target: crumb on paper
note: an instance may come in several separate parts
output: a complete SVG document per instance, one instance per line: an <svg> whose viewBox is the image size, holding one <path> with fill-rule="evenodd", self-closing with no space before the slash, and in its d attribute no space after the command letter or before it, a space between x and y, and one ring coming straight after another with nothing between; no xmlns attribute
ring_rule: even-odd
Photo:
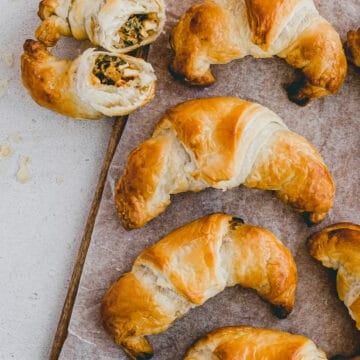
<svg viewBox="0 0 360 360"><path fill-rule="evenodd" d="M11 67L14 65L14 54L12 53L7 53L1 56L2 61L8 66Z"/></svg>
<svg viewBox="0 0 360 360"><path fill-rule="evenodd" d="M13 152L12 148L7 144L3 144L5 145L0 145L0 160L4 159L10 156Z"/></svg>
<svg viewBox="0 0 360 360"><path fill-rule="evenodd" d="M21 183L25 183L29 181L31 178L30 172L29 171L28 166L30 163L30 158L26 156L20 156L19 159L19 169L16 175L17 180Z"/></svg>
<svg viewBox="0 0 360 360"><path fill-rule="evenodd" d="M55 178L56 184L58 184L59 185L63 183L63 178L62 178L58 176Z"/></svg>
<svg viewBox="0 0 360 360"><path fill-rule="evenodd" d="M5 95L7 91L8 83L9 80L5 79L0 79L0 98Z"/></svg>
<svg viewBox="0 0 360 360"><path fill-rule="evenodd" d="M18 143L22 141L23 139L23 138L19 133L16 133L12 134L8 136L8 140L13 142Z"/></svg>

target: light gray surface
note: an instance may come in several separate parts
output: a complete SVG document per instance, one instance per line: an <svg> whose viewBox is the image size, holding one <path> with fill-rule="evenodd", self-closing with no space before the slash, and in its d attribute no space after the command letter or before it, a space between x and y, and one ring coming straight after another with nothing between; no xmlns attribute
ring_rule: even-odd
<svg viewBox="0 0 360 360"><path fill-rule="evenodd" d="M276 328L309 336L330 355L337 353L350 353L359 348L358 335L345 307L337 298L333 274L310 258L305 245L307 236L324 226L337 221L351 221L360 223L360 207L358 195L360 191L359 171L360 165L360 122L358 118L360 107L360 80L359 71L352 67L342 89L337 96L314 101L311 105L301 108L288 101L282 85L292 80L295 71L279 59L257 60L249 58L214 68L218 83L206 89L189 88L174 81L166 69L171 55L167 43L169 31L178 17L193 1L189 0L182 2L168 1L167 31L151 48L149 59L153 64L159 78L155 100L130 117L113 162L95 228L70 326L70 334L61 355L61 360L94 359L126 359L124 353L114 345L102 328L99 313L99 305L108 286L131 267L132 262L143 249L177 227L205 214L221 211L243 218L246 222L265 227L272 231L290 248L298 265L299 281L295 310L287 320L278 320L271 313L269 305L263 302L254 292L237 288L227 289L201 307L193 310L167 331L149 338L155 349L155 359L181 359L185 351L195 339L206 332L219 326L242 324ZM234 95L263 104L279 114L290 128L305 137L319 149L330 169L337 185L335 207L321 225L310 229L306 227L301 217L274 197L272 193L246 189L242 187L225 192L209 189L203 192L180 194L172 197L173 202L164 213L141 229L127 232L121 226L114 209L113 188L124 167L127 155L134 146L149 137L155 124L167 108L187 99L214 95ZM347 30L358 26L360 7L358 0L349 0L345 2L332 2L317 0L317 4L321 13L333 23L344 40Z"/></svg>
<svg viewBox="0 0 360 360"><path fill-rule="evenodd" d="M14 154L0 162L0 359L37 360L47 359L51 344L63 304L72 270L110 134L113 121L91 122L82 122L71 120L42 108L35 104L22 86L20 80L20 56L24 39L31 37L39 21L37 15L38 1L1 0L0 29L0 80L9 80L7 91L0 99L0 145L9 144ZM29 156L31 160L29 169L32 179L25 185L16 181L19 155ZM77 54L80 43L65 40L68 54ZM14 55L14 64L10 67L1 58L5 54Z"/></svg>

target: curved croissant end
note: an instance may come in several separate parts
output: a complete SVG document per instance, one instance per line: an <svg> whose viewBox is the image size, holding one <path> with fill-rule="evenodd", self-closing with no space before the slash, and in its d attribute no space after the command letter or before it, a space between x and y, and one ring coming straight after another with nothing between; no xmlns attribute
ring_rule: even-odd
<svg viewBox="0 0 360 360"><path fill-rule="evenodd" d="M309 245L310 253L314 258L318 260L326 267L338 270L337 275L337 289L339 298L344 302L348 309L351 316L356 321L356 326L360 331L360 226L352 223L339 223L327 227L309 237Z"/></svg>
<svg viewBox="0 0 360 360"><path fill-rule="evenodd" d="M98 119L107 116L118 116L128 114L151 100L154 96L155 82L155 76L151 65L140 59L128 56L89 49L73 61L61 60L50 54L44 44L31 40L26 40L21 61L22 81L32 97L38 104L49 109L70 117L88 119Z"/></svg>
<svg viewBox="0 0 360 360"><path fill-rule="evenodd" d="M268 109L258 104L231 97L218 97L188 101L168 111L157 126L152 137L140 145L130 153L125 169L115 188L115 202L120 219L126 229L139 228L165 210L170 203L170 195L187 191L199 191L209 187L225 190L243 184L247 187L275 191L280 199L298 211L306 213L312 223L320 222L332 206L335 190L335 186L329 172L320 155L312 145L300 136L288 130L280 118Z"/></svg>
<svg viewBox="0 0 360 360"><path fill-rule="evenodd" d="M290 252L271 232L259 227L245 224L227 214L213 214L199 219L173 231L154 245L144 250L136 260L131 271L125 274L111 286L104 298L101 310L105 328L118 344L123 347L132 359L143 359L151 357L152 349L145 336L162 332L169 328L175 320L182 317L192 308L202 305L205 301L219 293L229 286L239 285L255 289L261 297L274 305L277 316L284 317L290 313L293 307L297 282L297 272L294 260Z"/></svg>
<svg viewBox="0 0 360 360"><path fill-rule="evenodd" d="M347 56L349 60L350 61L355 65L359 67L360 67L360 28L356 31L349 31L347 35L347 40L346 44Z"/></svg>
<svg viewBox="0 0 360 360"><path fill-rule="evenodd" d="M214 330L207 334L195 343L185 356L184 360L205 360L214 359L229 360L233 359L252 360L261 360L265 359L270 360L286 359L301 360L327 360L326 356L324 352L317 348L313 341L301 335L294 335L286 332L269 329L258 328L243 326L221 328Z"/></svg>
<svg viewBox="0 0 360 360"><path fill-rule="evenodd" d="M223 64L249 55L259 58L268 58L276 55L285 59L287 63L301 70L303 78L288 86L289 99L300 105L305 105L311 100L319 97L337 93L343 83L347 70L347 64L340 38L334 28L324 19L319 15L312 0L282 0L266 1L242 0L216 1L207 0L201 4L194 5L184 14L172 32L170 43L174 52L174 57L170 66L171 71L174 75L194 85L209 85L215 81L210 69L210 64Z"/></svg>
<svg viewBox="0 0 360 360"><path fill-rule="evenodd" d="M129 52L139 47L155 41L162 31L165 20L165 6L163 0L115 0L111 1L95 0L41 0L38 13L43 22L36 31L36 38L48 46L54 46L61 35L72 36L78 40L89 39L92 43L112 52L121 53Z"/></svg>

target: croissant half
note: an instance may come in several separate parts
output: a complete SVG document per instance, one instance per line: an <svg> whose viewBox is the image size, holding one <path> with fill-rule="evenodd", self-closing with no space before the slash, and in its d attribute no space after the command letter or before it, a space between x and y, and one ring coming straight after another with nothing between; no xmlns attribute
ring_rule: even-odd
<svg viewBox="0 0 360 360"><path fill-rule="evenodd" d="M310 253L314 258L318 260L326 267L337 270L337 290L340 300L344 301L352 318L356 321L356 328L360 330L360 226L352 223L339 223L327 227L320 231L312 235L309 239L309 245Z"/></svg>
<svg viewBox="0 0 360 360"><path fill-rule="evenodd" d="M200 4L194 5L181 17L179 22L173 30L170 42L174 52L174 58L170 66L172 72L179 77L194 85L208 85L216 81L210 69L210 64L223 64L249 55L259 58L267 58L276 55L284 59L290 65L302 71L302 79L295 82L288 87L288 95L291 100L300 105L305 105L311 100L319 97L337 93L342 84L347 72L347 64L340 38L334 28L323 18L319 15L312 0L207 0Z"/></svg>
<svg viewBox="0 0 360 360"><path fill-rule="evenodd" d="M280 199L291 206L297 211L308 213L310 222L315 223L320 222L332 206L335 188L332 178L320 155L314 147L302 137L290 131L279 117L268 109L258 104L231 97L214 97L216 98L198 99L183 103L168 111L156 127L152 137L133 150L130 154L124 171L115 188L115 202L119 216L125 228L130 229L140 227L164 211L170 203L170 195L186 191L199 191L209 187L225 190L243 184L247 187L275 191Z"/></svg>
<svg viewBox="0 0 360 360"><path fill-rule="evenodd" d="M141 59L124 55L89 49L72 61L68 60L60 60L53 56L42 43L28 39L24 45L24 51L21 60L22 81L32 97L38 104L49 109L70 117L90 119L98 119L107 116L115 116L126 115L153 99L155 88L155 76L152 66Z"/></svg>
<svg viewBox="0 0 360 360"><path fill-rule="evenodd" d="M313 341L303 336L275 330L242 326L236 327L224 327L210 332L194 344L183 360L208 360L212 359L221 360L277 360L281 359L294 360L327 360L326 356L324 352L316 347Z"/></svg>
<svg viewBox="0 0 360 360"><path fill-rule="evenodd" d="M88 39L94 44L113 52L122 53L131 51L141 46L151 43L159 36L162 31L165 19L165 8L163 0L49 0L41 0L38 14L43 21L40 26L36 31L36 38L48 46L54 46L61 35L72 36L79 40L84 39Z"/></svg>
<svg viewBox="0 0 360 360"><path fill-rule="evenodd" d="M360 28L356 31L349 31L347 35L347 40L346 44L347 56L350 62L359 67L360 67Z"/></svg>
<svg viewBox="0 0 360 360"><path fill-rule="evenodd" d="M187 313L190 309L200 305L229 286L239 284L244 287L255 289L260 296L275 306L276 315L284 318L293 308L297 279L296 265L290 252L271 232L259 227L243 224L240 220L225 214L213 214L194 221L172 232L154 245L144 250L136 260L130 272L125 274L111 286L104 298L101 310L105 328L117 344L121 345L132 359L143 359L152 357L153 351L145 336L162 332L169 328L174 321Z"/></svg>

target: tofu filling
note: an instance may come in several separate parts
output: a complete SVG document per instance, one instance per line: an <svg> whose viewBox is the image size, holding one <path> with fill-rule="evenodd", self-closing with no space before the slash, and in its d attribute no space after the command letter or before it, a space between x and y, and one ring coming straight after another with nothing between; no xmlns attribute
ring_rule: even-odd
<svg viewBox="0 0 360 360"><path fill-rule="evenodd" d="M122 58L105 54L102 54L96 57L92 73L92 79L94 84L110 85L111 86L122 87L128 84L128 82L136 80L140 81L139 76L139 71L134 64L130 64L123 60Z"/></svg>
<svg viewBox="0 0 360 360"><path fill-rule="evenodd" d="M116 41L119 43L114 46L122 48L132 46L138 44L154 34L158 28L159 24L159 18L155 12L149 12L151 13L139 14L134 14L130 16L124 24L118 31Z"/></svg>

